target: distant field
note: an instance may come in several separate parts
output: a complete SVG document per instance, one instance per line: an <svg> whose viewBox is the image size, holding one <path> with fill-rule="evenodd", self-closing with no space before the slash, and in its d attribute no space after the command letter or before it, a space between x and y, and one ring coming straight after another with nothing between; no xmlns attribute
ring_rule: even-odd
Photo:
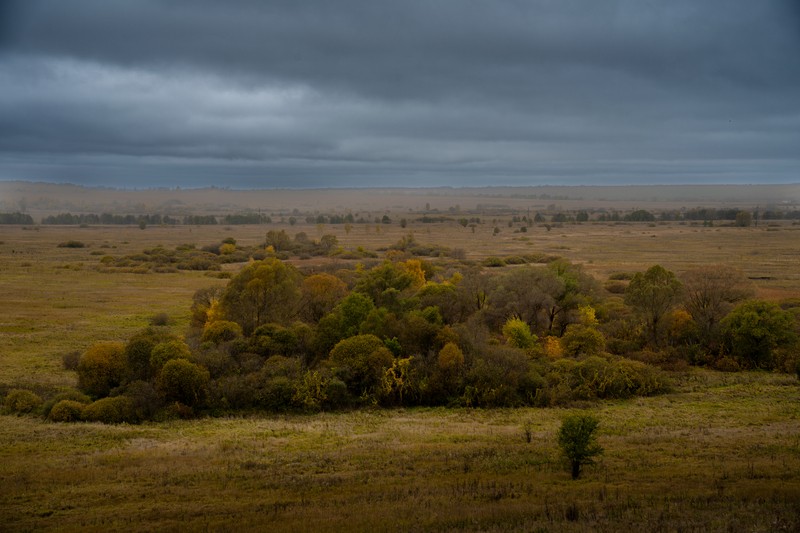
<svg viewBox="0 0 800 533"><path fill-rule="evenodd" d="M565 409L470 410L420 409L182 421L131 426L47 423L34 418L0 416L0 530L221 530L234 521L245 530L619 531L795 531L800 529L800 391L796 377L764 373L719 374L708 370L674 375L676 391L660 397L584 405L602 419L600 440L606 455L581 481L572 482L558 461L554 435ZM62 369L62 354L82 350L96 340L125 340L159 313L168 313L178 333L187 327L192 296L197 289L227 282L204 272L141 274L98 271L101 257L133 254L155 246L208 245L230 236L246 246L262 244L268 230L307 233L313 240L332 233L344 249L382 250L411 233L418 242L462 249L467 262L532 254L559 256L579 264L603 282L613 273L642 271L656 263L677 272L702 264L725 263L741 269L755 284L759 297L776 300L800 297L800 225L784 220L747 228L686 222L535 224L525 229L508 214L484 215L474 229L455 222L421 223L403 198L388 206L392 223L338 224L279 223L241 226L23 226L0 226L0 393L21 385L45 393L76 384L75 374ZM413 204L447 210L454 198L432 194L413 198ZM354 263L340 258L293 260L300 268L314 269L324 262ZM332 193L326 204L347 209L347 193ZM533 442L524 442L523 425L532 426ZM377 205L364 196L361 208L376 212ZM85 244L82 248L58 247L71 239Z"/></svg>
<svg viewBox="0 0 800 533"><path fill-rule="evenodd" d="M351 189L267 190L231 190L222 188L121 190L102 188L87 188L71 185L0 181L0 211L26 210L37 217L62 212L92 212L139 213L144 212L179 213L227 213L248 210L259 210L268 214L289 213L295 209L303 212L328 211L342 211L398 214L431 210L448 213L452 210L480 212L487 216L490 212L514 210L523 213L528 210L627 209L674 209L700 207L772 208L795 209L800 205L800 184L780 185L684 185L662 186L544 186L527 187Z"/></svg>

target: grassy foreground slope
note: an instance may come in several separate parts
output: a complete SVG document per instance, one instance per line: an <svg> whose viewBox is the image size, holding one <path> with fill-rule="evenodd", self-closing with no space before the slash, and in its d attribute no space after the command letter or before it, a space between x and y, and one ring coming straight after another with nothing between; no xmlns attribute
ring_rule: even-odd
<svg viewBox="0 0 800 533"><path fill-rule="evenodd" d="M466 410L422 409L258 418L196 420L134 426L47 423L35 418L0 417L0 522L6 530L226 530L234 524L241 530L299 531L464 530L499 531L795 531L800 527L800 389L794 377L762 373L726 374L698 371L683 376L674 393L664 396L595 405L590 408L601 420L600 441L606 454L577 481L572 481L559 459L554 435L566 409ZM526 425L532 436L529 444L524 437Z"/></svg>

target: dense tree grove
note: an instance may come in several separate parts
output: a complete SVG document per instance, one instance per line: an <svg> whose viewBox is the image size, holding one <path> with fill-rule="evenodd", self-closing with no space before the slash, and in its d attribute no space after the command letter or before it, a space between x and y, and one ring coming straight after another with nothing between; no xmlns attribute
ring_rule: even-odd
<svg viewBox="0 0 800 533"><path fill-rule="evenodd" d="M150 327L122 343L98 343L86 349L77 366L79 388L87 395L66 396L47 409L53 420L89 419L113 422L247 410L275 411L337 409L372 405L546 406L596 399L655 394L669 389L665 370L678 370L693 363L728 370L755 368L794 372L800 359L797 354L798 308L755 300L749 282L736 270L715 266L697 268L678 275L658 265L639 273L611 276L624 289L610 292L578 266L559 259L544 265L520 265L498 269L471 267L455 261L435 264L396 250L374 265L304 272L275 257L280 248L297 244L280 232L271 233L270 249L263 260L252 260L222 288L200 290L195 294L191 329L182 337L163 327Z"/></svg>

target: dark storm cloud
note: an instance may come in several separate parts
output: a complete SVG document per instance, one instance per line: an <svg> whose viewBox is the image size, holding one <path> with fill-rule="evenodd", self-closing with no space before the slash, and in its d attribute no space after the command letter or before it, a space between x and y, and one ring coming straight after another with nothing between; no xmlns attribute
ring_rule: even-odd
<svg viewBox="0 0 800 533"><path fill-rule="evenodd" d="M233 186L406 185L567 182L574 183L672 181L800 181L797 151L800 139L800 12L795 1L718 0L661 2L644 0L596 1L592 0L337 2L29 0L0 5L0 179L56 179L130 184L146 177L183 185L228 182Z"/></svg>

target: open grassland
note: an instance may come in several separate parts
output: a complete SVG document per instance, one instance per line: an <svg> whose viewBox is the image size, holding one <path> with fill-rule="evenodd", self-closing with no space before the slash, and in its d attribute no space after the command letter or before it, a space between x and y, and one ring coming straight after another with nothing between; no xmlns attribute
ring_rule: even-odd
<svg viewBox="0 0 800 533"><path fill-rule="evenodd" d="M795 531L800 529L800 386L793 376L759 373L726 374L696 371L675 375L675 392L660 397L586 405L601 421L600 441L607 453L575 483L559 461L555 435L565 409L468 410L424 409L181 421L130 426L48 423L36 418L0 416L0 530L229 530L234 523L242 530L298 531L380 530L507 531ZM394 213L392 224L323 225L278 223L258 226L98 227L0 226L0 392L22 385L47 394L76 383L75 373L63 370L61 356L100 340L126 340L159 313L168 314L177 333L187 328L192 295L197 289L226 282L202 272L143 274L99 271L100 257L133 254L154 246L207 245L231 236L244 246L259 245L270 228L305 233L313 240L332 233L344 249L382 250L413 232L417 242L464 249L467 261L532 254L557 255L582 265L603 282L611 273L642 271L656 262L676 272L701 264L725 262L752 278L761 297L773 299L800 297L800 227L786 221L756 228L704 227L688 223L568 224L556 227L508 225L509 218L484 218L473 230L454 221L424 225L409 215L405 229ZM299 267L315 268L321 259L293 260ZM84 248L58 247L69 239L83 242ZM530 427L531 443L525 441L524 426Z"/></svg>
<svg viewBox="0 0 800 533"><path fill-rule="evenodd" d="M681 378L674 394L590 407L601 421L600 442L606 451L596 466L588 468L580 480L572 481L558 458L555 434L564 409L473 410L424 409L186 421L134 426L46 423L36 419L3 416L0 432L0 518L6 530L106 531L111 530L231 530L314 531L797 531L800 526L800 388L793 377L768 374L722 374L697 371ZM526 442L524 428L527 424L532 442Z"/></svg>

